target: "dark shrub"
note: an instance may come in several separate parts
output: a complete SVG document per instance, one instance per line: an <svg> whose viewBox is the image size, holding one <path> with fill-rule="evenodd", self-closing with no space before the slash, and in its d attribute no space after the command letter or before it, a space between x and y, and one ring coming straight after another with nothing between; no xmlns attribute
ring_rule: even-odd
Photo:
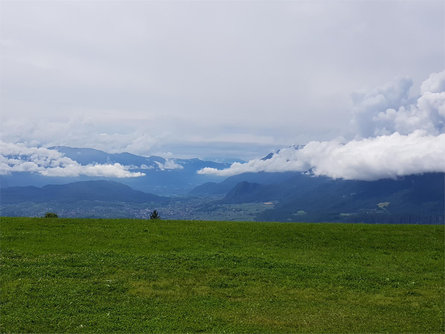
<svg viewBox="0 0 445 334"><path fill-rule="evenodd" d="M158 214L157 210L154 210L150 215L150 219L160 219L160 215Z"/></svg>

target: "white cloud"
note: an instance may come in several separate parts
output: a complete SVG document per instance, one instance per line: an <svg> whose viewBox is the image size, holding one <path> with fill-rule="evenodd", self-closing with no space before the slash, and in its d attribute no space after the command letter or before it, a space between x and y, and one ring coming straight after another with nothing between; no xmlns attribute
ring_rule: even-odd
<svg viewBox="0 0 445 334"><path fill-rule="evenodd" d="M139 166L131 166L130 165L131 169L135 169L137 168L145 170L150 170L154 169L154 166L151 165L149 166L145 164L143 164Z"/></svg>
<svg viewBox="0 0 445 334"><path fill-rule="evenodd" d="M394 126L392 122L388 122L382 117L379 118L379 113L394 109L404 105L408 100L409 91L412 85L412 80L405 78L387 84L383 86L368 92L360 92L353 94L352 98L354 103L353 112L353 124L356 128L360 136L365 137L386 134L394 132L392 128Z"/></svg>
<svg viewBox="0 0 445 334"><path fill-rule="evenodd" d="M243 164L239 163L232 164L230 168L222 170L211 168L205 168L199 171L200 174L212 174L222 176L229 176L249 172L270 172L305 171L310 169L314 175L322 175L334 178L366 180L375 180L385 178L394 178L406 175L431 172L445 172L445 133L438 136L425 135L421 130L408 135L403 135L396 133L390 135L351 141L345 144L337 141L311 142L298 151L293 148L282 149L271 158L267 160L255 159Z"/></svg>
<svg viewBox="0 0 445 334"><path fill-rule="evenodd" d="M357 104L354 110L354 122L358 128L359 135L364 136L348 142L343 140L323 141L312 141L300 149L289 148L281 150L268 160L255 159L245 163L234 163L229 169L217 170L213 168L205 168L199 171L200 174L211 174L227 176L248 172L275 172L311 170L313 174L345 179L372 180L384 178L394 178L406 175L433 172L445 172L445 72L434 73L421 85L421 96L412 104L408 104L408 92L411 86L411 80L403 79L375 90L355 96Z"/></svg>
<svg viewBox="0 0 445 334"><path fill-rule="evenodd" d="M314 175L323 175L335 178L349 179L372 180L387 178L394 178L406 175L433 172L445 172L445 133L438 136L425 135L423 131L417 131L408 135L402 135L397 132L391 135L351 141L345 144L334 142L311 142L302 149L297 159L304 161L313 168Z"/></svg>
<svg viewBox="0 0 445 334"><path fill-rule="evenodd" d="M417 100L415 104L407 105L403 105L407 100L409 86L403 82L399 82L395 85L391 87L392 90L401 92L392 103L391 107L382 109L380 105L374 103L368 103L368 108L365 108L356 112L355 117L356 122L372 130L371 135L377 135L388 134L396 132L403 134L408 134L420 129L426 131L430 134L436 134L443 133L445 129L445 71L431 74L429 78L422 83L421 88L421 95ZM391 97L391 92L386 91L385 93L379 95L380 99L388 101ZM364 100L360 104L361 107L369 101ZM370 96L375 98L375 94Z"/></svg>
<svg viewBox="0 0 445 334"><path fill-rule="evenodd" d="M9 174L13 172L28 172L37 173L45 176L74 177L83 175L88 176L121 178L138 177L146 174L138 172L130 172L127 167L118 163L110 164L81 165L57 151L41 147L29 147L23 144L19 144L7 143L0 141L0 175Z"/></svg>
<svg viewBox="0 0 445 334"><path fill-rule="evenodd" d="M443 72L436 73L432 73L427 80L424 81L421 86L421 93L424 94L429 92L432 93L437 93L444 92L445 90L445 71L441 71Z"/></svg>
<svg viewBox="0 0 445 334"><path fill-rule="evenodd" d="M206 167L197 172L200 174L212 174L222 176L229 176L249 172L274 172L297 171L301 171L306 170L308 166L306 162L302 161L297 158L297 153L298 151L293 148L285 148L274 154L272 158L267 160L258 159L254 159L244 163L235 162L229 168L222 170Z"/></svg>
<svg viewBox="0 0 445 334"><path fill-rule="evenodd" d="M183 166L177 163L172 159L166 159L164 163L160 163L162 162L155 161L159 168L159 169L164 170L170 170L179 169L183 169Z"/></svg>

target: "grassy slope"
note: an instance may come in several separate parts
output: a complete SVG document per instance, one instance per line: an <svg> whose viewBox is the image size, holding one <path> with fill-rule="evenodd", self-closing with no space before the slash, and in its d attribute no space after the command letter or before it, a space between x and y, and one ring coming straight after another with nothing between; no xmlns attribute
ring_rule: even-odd
<svg viewBox="0 0 445 334"><path fill-rule="evenodd" d="M444 226L333 224L306 224L162 221L1 218L1 305L0 332L106 332L114 331L197 332L416 332L432 333L444 331Z"/></svg>

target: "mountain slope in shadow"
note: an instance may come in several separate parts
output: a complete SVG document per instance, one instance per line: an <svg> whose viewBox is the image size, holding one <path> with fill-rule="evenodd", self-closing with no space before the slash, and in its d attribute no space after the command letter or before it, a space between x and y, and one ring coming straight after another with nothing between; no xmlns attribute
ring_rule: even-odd
<svg viewBox="0 0 445 334"><path fill-rule="evenodd" d="M68 202L73 202L83 200L93 200L111 202L129 202L134 203L153 202L164 203L168 201L168 198L162 197L156 195L135 190L128 186L114 181L98 180L100 181L84 181L58 185L48 185L41 188L29 186L27 187L19 187L3 188L0 190L1 200L4 204L8 204L26 202L45 202L49 201Z"/></svg>

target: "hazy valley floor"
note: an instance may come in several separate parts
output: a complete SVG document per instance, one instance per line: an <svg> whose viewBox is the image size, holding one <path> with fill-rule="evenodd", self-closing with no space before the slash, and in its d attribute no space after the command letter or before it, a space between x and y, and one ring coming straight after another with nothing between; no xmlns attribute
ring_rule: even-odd
<svg viewBox="0 0 445 334"><path fill-rule="evenodd" d="M10 218L0 218L1 280L0 332L7 332L256 332L274 333L303 332L339 332L444 333L444 226L337 224L307 224L176 221Z"/></svg>

